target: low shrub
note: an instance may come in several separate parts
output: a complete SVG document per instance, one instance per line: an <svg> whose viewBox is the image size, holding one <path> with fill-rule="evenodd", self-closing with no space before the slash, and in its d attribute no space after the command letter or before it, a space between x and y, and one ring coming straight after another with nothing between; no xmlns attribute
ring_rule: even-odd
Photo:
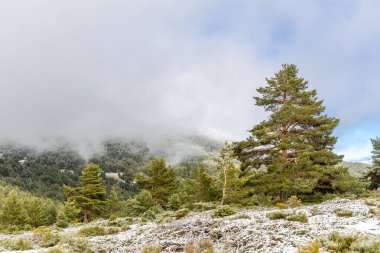
<svg viewBox="0 0 380 253"><path fill-rule="evenodd" d="M339 253L340 252L345 252L350 250L351 246L358 238L356 235L341 235L337 232L333 232L329 237L329 241L326 243L327 249L328 249L333 252Z"/></svg>
<svg viewBox="0 0 380 253"><path fill-rule="evenodd" d="M8 250L16 250L20 251L32 249L34 246L33 242L29 240L21 238L17 239L8 239L1 242L1 246Z"/></svg>
<svg viewBox="0 0 380 253"><path fill-rule="evenodd" d="M142 249L141 253L160 253L162 249L161 248L160 246L156 246L150 245L151 246L147 246Z"/></svg>
<svg viewBox="0 0 380 253"><path fill-rule="evenodd" d="M94 253L94 250L92 249L93 245L87 240L84 238L70 238L64 243L66 243L68 247L68 251L71 253Z"/></svg>
<svg viewBox="0 0 380 253"><path fill-rule="evenodd" d="M203 211L212 210L216 208L217 206L217 204L212 202L197 202L199 203L194 203L192 206L193 210L196 211Z"/></svg>
<svg viewBox="0 0 380 253"><path fill-rule="evenodd" d="M319 253L322 246L322 244L317 240L315 241L313 241L309 242L305 245L298 246L297 253Z"/></svg>
<svg viewBox="0 0 380 253"><path fill-rule="evenodd" d="M367 253L379 253L380 251L380 238L372 237L364 237L366 238L361 238L352 243L351 248L352 252Z"/></svg>
<svg viewBox="0 0 380 253"><path fill-rule="evenodd" d="M213 211L212 218L219 218L228 216L236 214L236 211L232 208L228 206L220 206L222 207L218 207L214 212Z"/></svg>
<svg viewBox="0 0 380 253"><path fill-rule="evenodd" d="M276 211L275 212L271 212L266 214L266 217L270 219L271 220L286 219L286 217L290 215L290 214L284 212Z"/></svg>
<svg viewBox="0 0 380 253"><path fill-rule="evenodd" d="M283 210L281 209L288 209L289 207L289 205L288 204L279 202L280 203L276 203L276 205L279 209Z"/></svg>
<svg viewBox="0 0 380 253"><path fill-rule="evenodd" d="M353 215L353 211L346 210L340 209L335 209L334 211L337 216L342 217L352 217Z"/></svg>
<svg viewBox="0 0 380 253"><path fill-rule="evenodd" d="M199 241L199 252L206 253L214 253L214 251L213 242L211 240L207 239L203 239Z"/></svg>
<svg viewBox="0 0 380 253"><path fill-rule="evenodd" d="M53 248L48 250L48 251L45 252L47 253L65 253L65 251L58 247L57 248Z"/></svg>
<svg viewBox="0 0 380 253"><path fill-rule="evenodd" d="M60 240L60 236L56 233L54 233L47 227L39 227L37 228L36 228L32 231L33 235L33 239L38 242L40 247L50 247L54 246L58 244Z"/></svg>
<svg viewBox="0 0 380 253"><path fill-rule="evenodd" d="M369 214L370 213L377 217L380 217L380 208L372 208L369 210Z"/></svg>
<svg viewBox="0 0 380 253"><path fill-rule="evenodd" d="M194 241L192 241L188 242L185 246L185 248L184 253L196 253L197 251L197 250L193 242Z"/></svg>
<svg viewBox="0 0 380 253"><path fill-rule="evenodd" d="M178 219L188 216L188 215L190 212L190 210L186 208L182 209L181 209L177 211L176 211L175 215L176 219Z"/></svg>
<svg viewBox="0 0 380 253"><path fill-rule="evenodd" d="M292 208L301 206L302 205L302 201L300 199L299 200L297 196L291 196L287 201L288 206Z"/></svg>
<svg viewBox="0 0 380 253"><path fill-rule="evenodd" d="M287 217L286 216L286 220L291 221L295 221L303 223L308 223L308 217L304 214L294 214L292 215L291 215Z"/></svg>
<svg viewBox="0 0 380 253"><path fill-rule="evenodd" d="M247 214L240 214L238 215L237 215L231 218L231 220L247 219L248 219L252 218Z"/></svg>
<svg viewBox="0 0 380 253"><path fill-rule="evenodd" d="M109 227L120 228L121 231L124 231L130 229L130 225L133 221L133 219L131 218L120 218L113 220L109 220L105 225Z"/></svg>

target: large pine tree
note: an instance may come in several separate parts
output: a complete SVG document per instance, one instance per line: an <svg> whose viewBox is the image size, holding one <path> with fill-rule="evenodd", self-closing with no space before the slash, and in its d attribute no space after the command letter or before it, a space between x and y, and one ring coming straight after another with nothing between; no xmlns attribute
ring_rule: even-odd
<svg viewBox="0 0 380 253"><path fill-rule="evenodd" d="M347 171L343 168L337 170L334 166L341 162L342 157L337 155L332 151L337 138L332 135L334 129L339 123L338 119L324 115L325 108L322 101L318 100L316 90L309 90L307 81L298 76L298 68L294 65L284 64L279 72L273 78L267 79L267 86L256 89L260 96L254 97L256 105L264 108L269 114L268 118L251 129L249 138L236 144L234 148L235 153L242 164L242 170L246 173L253 171L265 171L257 174L252 184L256 187L256 191L279 197L283 200L294 194L310 194L316 191L333 192L337 175L342 174L348 176Z"/></svg>
<svg viewBox="0 0 380 253"><path fill-rule="evenodd" d="M106 203L106 188L104 184L103 179L99 176L103 171L98 165L92 164L88 164L84 169L81 178L81 182L82 186L74 188L65 185L64 190L66 194L68 203L72 204L78 208L82 211L83 218L83 222L88 222L92 217L97 215L101 213L105 207Z"/></svg>

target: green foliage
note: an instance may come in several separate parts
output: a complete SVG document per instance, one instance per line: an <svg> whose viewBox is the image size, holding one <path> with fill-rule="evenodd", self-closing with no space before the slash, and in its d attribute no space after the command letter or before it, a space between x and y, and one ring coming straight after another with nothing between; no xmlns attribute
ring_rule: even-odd
<svg viewBox="0 0 380 253"><path fill-rule="evenodd" d="M48 253L64 253L66 252L62 249L58 247L54 247L56 248L52 248L45 252Z"/></svg>
<svg viewBox="0 0 380 253"><path fill-rule="evenodd" d="M65 242L67 245L69 249L68 251L71 253L94 253L94 250L92 249L93 245L87 240L84 238L70 238Z"/></svg>
<svg viewBox="0 0 380 253"><path fill-rule="evenodd" d="M38 227L32 231L33 235L33 239L38 242L40 247L51 247L57 245L60 241L61 238L60 237L57 233L53 233L48 227Z"/></svg>
<svg viewBox="0 0 380 253"><path fill-rule="evenodd" d="M147 246L142 249L141 253L160 253L162 249L160 246L156 246L150 245L151 246Z"/></svg>
<svg viewBox="0 0 380 253"><path fill-rule="evenodd" d="M340 209L335 209L334 211L337 216L342 217L352 217L353 215L353 211L346 210Z"/></svg>
<svg viewBox="0 0 380 253"><path fill-rule="evenodd" d="M55 223L57 210L58 208L56 203L49 199L36 197L27 192L21 191L17 188L2 182L0 182L0 230L7 232L11 232L23 229L29 229L33 227L49 225Z"/></svg>
<svg viewBox="0 0 380 253"><path fill-rule="evenodd" d="M102 144L103 150L100 152L93 155L90 159L90 163L98 164L106 173L112 172L113 173L118 173L121 180L116 180L105 178L105 182L108 190L115 184L118 184L121 191L121 195L130 196L136 192L136 186L133 182L136 173L141 170L143 166L149 158L149 150L145 143L125 140L121 138L110 138L103 141Z"/></svg>
<svg viewBox="0 0 380 253"><path fill-rule="evenodd" d="M211 240L205 239L203 239L199 241L199 251L203 253L214 253L214 251L213 242Z"/></svg>
<svg viewBox="0 0 380 253"><path fill-rule="evenodd" d="M193 168L191 168L191 172L189 176L183 182L181 186L182 191L182 196L183 201L190 205L196 202L206 202L215 201L220 198L220 185L214 183L214 181L211 175L206 168L205 164L199 163L195 163Z"/></svg>
<svg viewBox="0 0 380 253"><path fill-rule="evenodd" d="M369 189L374 190L378 189L380 186L380 138L376 137L375 139L371 139L372 145L373 145L372 158L372 166L370 170L365 176L370 182Z"/></svg>
<svg viewBox="0 0 380 253"><path fill-rule="evenodd" d="M8 250L17 251L15 250L20 251L32 249L34 245L32 241L21 238L17 239L9 239L1 241L1 246Z"/></svg>
<svg viewBox="0 0 380 253"><path fill-rule="evenodd" d="M270 212L266 214L266 217L270 219L271 220L286 219L290 214L288 213L277 211L273 212Z"/></svg>
<svg viewBox="0 0 380 253"><path fill-rule="evenodd" d="M350 250L352 244L357 240L358 240L358 237L354 235L341 235L337 232L333 232L329 237L329 241L326 244L327 248L334 253L347 252Z"/></svg>
<svg viewBox="0 0 380 253"><path fill-rule="evenodd" d="M247 192L244 187L250 177L244 176L237 163L233 157L233 152L232 145L226 143L226 145L220 152L217 166L219 173L219 178L217 181L221 186L222 195L221 198L221 204L230 203L241 203L241 201L247 197Z"/></svg>
<svg viewBox="0 0 380 253"><path fill-rule="evenodd" d="M94 217L104 212L104 207L106 203L106 189L102 179L100 175L103 171L98 165L92 164L88 164L84 169L81 178L81 182L82 186L74 188L66 186L64 188L67 198L67 202L71 204L77 208L81 209L81 213L83 217L83 221L87 222Z"/></svg>
<svg viewBox="0 0 380 253"><path fill-rule="evenodd" d="M280 209L288 209L289 207L289 205L288 204L279 202L280 203L276 203L276 206Z"/></svg>
<svg viewBox="0 0 380 253"><path fill-rule="evenodd" d="M136 181L139 186L139 188L147 190L150 192L154 200L162 207L167 208L169 199L176 189L176 175L174 169L166 165L164 159L153 159L148 165L147 169L146 174L142 173L137 174Z"/></svg>
<svg viewBox="0 0 380 253"><path fill-rule="evenodd" d="M212 210L216 208L217 208L217 204L213 202L197 202L199 203L194 203L193 206L193 210L198 211L203 211Z"/></svg>
<svg viewBox="0 0 380 253"><path fill-rule="evenodd" d="M331 152L337 140L332 134L333 130L340 123L338 119L323 115L325 108L322 101L318 101L316 90L308 90L308 82L298 76L298 68L294 65L284 64L282 69L273 78L267 79L267 86L258 88L259 97L255 97L257 107L261 106L270 114L268 119L253 127L250 137L246 140L235 144L234 149L235 154L242 163L241 167L244 175L255 172L254 177L248 182L254 189L255 193L262 193L275 197L279 197L282 202L292 195L302 195L306 197L319 192L326 193L338 193L352 190L348 186L356 181L343 167L335 167L343 158Z"/></svg>
<svg viewBox="0 0 380 253"><path fill-rule="evenodd" d="M126 203L126 207L127 215L132 216L136 216L140 215L145 212L146 212L151 209L151 208L156 209L158 208L158 204L156 202L153 198L150 192L146 190L143 190L133 198L132 199L128 199Z"/></svg>
<svg viewBox="0 0 380 253"><path fill-rule="evenodd" d="M233 215L236 214L236 211L232 208L228 206L220 206L222 207L218 207L214 212L213 211L212 218L220 218Z"/></svg>
<svg viewBox="0 0 380 253"><path fill-rule="evenodd" d="M61 146L47 151L39 152L31 148L14 144L0 144L0 154L3 154L0 158L0 176L3 180L21 188L34 194L34 195L48 197L57 200L63 201L65 197L61 184L72 186L78 185L80 172L84 164L83 158L75 151L66 146Z"/></svg>
<svg viewBox="0 0 380 253"><path fill-rule="evenodd" d="M319 253L322 246L322 244L317 240L309 242L305 245L298 246L297 253Z"/></svg>
<svg viewBox="0 0 380 253"><path fill-rule="evenodd" d="M292 208L301 206L302 205L302 201L297 198L297 196L291 196L287 201L288 206Z"/></svg>
<svg viewBox="0 0 380 253"><path fill-rule="evenodd" d="M175 214L176 218L177 219L178 219L188 216L188 215L190 212L190 210L186 208L178 210L177 210Z"/></svg>
<svg viewBox="0 0 380 253"><path fill-rule="evenodd" d="M365 238L360 238L351 244L351 252L354 253L376 253L380 252L380 238L378 237L363 237Z"/></svg>
<svg viewBox="0 0 380 253"><path fill-rule="evenodd" d="M295 221L303 223L308 223L308 219L306 215L304 214L293 214L288 216L287 215L286 220L291 221Z"/></svg>

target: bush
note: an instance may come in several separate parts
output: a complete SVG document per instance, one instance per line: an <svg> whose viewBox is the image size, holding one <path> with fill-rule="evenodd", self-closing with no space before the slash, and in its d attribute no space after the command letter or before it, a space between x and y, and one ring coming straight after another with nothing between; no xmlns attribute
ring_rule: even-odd
<svg viewBox="0 0 380 253"><path fill-rule="evenodd" d="M288 216L290 215L287 213L281 212L277 212L277 211L275 212L271 212L266 214L266 217L270 219L271 220L286 219L287 215Z"/></svg>
<svg viewBox="0 0 380 253"><path fill-rule="evenodd" d="M217 206L218 205L212 202L197 202L199 203L195 203L191 206L193 206L193 210L196 211L203 211L212 210L216 208Z"/></svg>
<svg viewBox="0 0 380 253"><path fill-rule="evenodd" d="M357 236L351 235L341 235L337 232L333 232L329 237L329 242L327 242L327 247L330 251L338 253L341 252L345 252L350 250L351 246L358 238Z"/></svg>
<svg viewBox="0 0 380 253"><path fill-rule="evenodd" d="M176 211L175 215L177 220L178 219L179 219L187 216L190 212L190 210L186 208L182 209L181 209L177 211Z"/></svg>
<svg viewBox="0 0 380 253"><path fill-rule="evenodd" d="M315 240L317 241L308 242L306 245L302 245L298 247L297 252L298 253L317 253L321 252L319 251L322 246L322 245L319 241Z"/></svg>
<svg viewBox="0 0 380 253"><path fill-rule="evenodd" d="M68 244L69 250L67 250L71 253L94 253L94 250L92 250L92 246L86 239L82 238L72 238L65 242Z"/></svg>
<svg viewBox="0 0 380 253"><path fill-rule="evenodd" d="M368 237L366 238L362 238L352 243L351 248L352 252L369 253L376 253L380 252L380 238L372 238Z"/></svg>
<svg viewBox="0 0 380 253"><path fill-rule="evenodd" d="M288 206L292 208L301 206L302 204L301 200L298 199L297 196L292 196L287 200L287 204L290 205Z"/></svg>
<svg viewBox="0 0 380 253"><path fill-rule="evenodd" d="M65 251L60 248L56 247L58 248L53 248L48 250L48 251L45 252L47 253L65 253Z"/></svg>
<svg viewBox="0 0 380 253"><path fill-rule="evenodd" d="M288 204L279 202L280 203L276 203L276 206L280 209L288 209L289 208Z"/></svg>
<svg viewBox="0 0 380 253"><path fill-rule="evenodd" d="M232 208L228 206L223 206L218 208L213 212L212 217L213 218L219 218L228 216L236 214L236 211Z"/></svg>
<svg viewBox="0 0 380 253"><path fill-rule="evenodd" d="M152 246L147 246L142 249L141 253L160 253L161 251L161 247L159 246L154 246L150 245Z"/></svg>
<svg viewBox="0 0 380 253"><path fill-rule="evenodd" d="M353 215L353 211L346 210L340 209L335 209L334 211L337 216L342 217L352 217Z"/></svg>
<svg viewBox="0 0 380 253"><path fill-rule="evenodd" d="M121 229L116 227L105 227L97 225L95 226L90 226L81 228L78 233L81 236L87 237L90 236L103 236L111 234L115 234L121 231Z"/></svg>
<svg viewBox="0 0 380 253"><path fill-rule="evenodd" d="M295 214L291 215L285 218L289 221L296 221L304 223L308 223L308 217L304 214Z"/></svg>
<svg viewBox="0 0 380 253"><path fill-rule="evenodd" d="M214 253L214 250L212 241L207 239L202 239L204 240L200 240L199 245L199 251L203 253Z"/></svg>
<svg viewBox="0 0 380 253"><path fill-rule="evenodd" d="M19 251L27 250L32 249L34 245L32 241L26 239L20 238L18 239L8 239L1 242L1 246L8 250Z"/></svg>

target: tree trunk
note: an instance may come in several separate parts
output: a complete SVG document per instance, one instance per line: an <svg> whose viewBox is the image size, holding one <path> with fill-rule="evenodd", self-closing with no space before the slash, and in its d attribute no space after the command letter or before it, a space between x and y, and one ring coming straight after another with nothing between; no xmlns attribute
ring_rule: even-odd
<svg viewBox="0 0 380 253"><path fill-rule="evenodd" d="M87 210L84 210L84 211L83 215L84 213L83 222L86 223L88 222L88 214Z"/></svg>
<svg viewBox="0 0 380 253"><path fill-rule="evenodd" d="M227 180L227 174L226 165L224 165L223 171L224 179L222 192L222 196L221 205L224 205L224 203L226 196Z"/></svg>

